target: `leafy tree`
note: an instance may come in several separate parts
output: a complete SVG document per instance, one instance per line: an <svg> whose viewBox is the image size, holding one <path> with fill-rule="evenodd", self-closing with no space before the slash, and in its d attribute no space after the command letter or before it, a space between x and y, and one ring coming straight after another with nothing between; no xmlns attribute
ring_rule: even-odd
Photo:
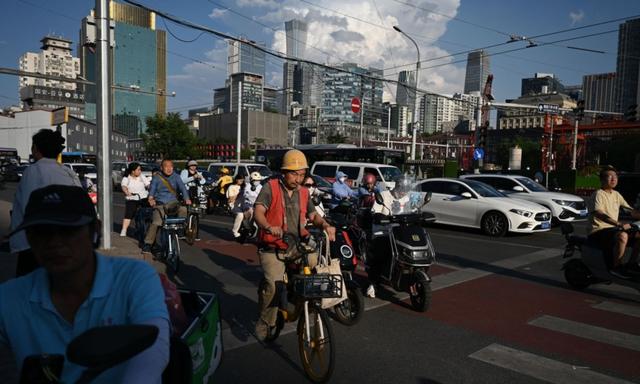
<svg viewBox="0 0 640 384"><path fill-rule="evenodd" d="M148 117L146 121L148 129L145 133L141 135L144 142L146 151L160 154L162 158L179 159L184 159L190 157L196 157L200 154L196 147L198 140L189 129L186 123L180 117L179 113L170 113L165 116L158 114L152 117Z"/></svg>

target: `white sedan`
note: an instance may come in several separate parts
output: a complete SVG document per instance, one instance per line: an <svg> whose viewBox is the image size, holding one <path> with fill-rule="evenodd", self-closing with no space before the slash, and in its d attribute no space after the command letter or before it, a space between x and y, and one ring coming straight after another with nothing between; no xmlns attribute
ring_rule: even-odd
<svg viewBox="0 0 640 384"><path fill-rule="evenodd" d="M438 223L468 227L481 228L485 234L491 236L502 236L508 232L529 233L547 231L551 228L551 212L546 208L538 204L522 200L514 199L507 197L488 185L474 180L464 179L433 178L421 181L416 184L416 189L425 192L432 192L431 202L422 209L434 214Z"/></svg>

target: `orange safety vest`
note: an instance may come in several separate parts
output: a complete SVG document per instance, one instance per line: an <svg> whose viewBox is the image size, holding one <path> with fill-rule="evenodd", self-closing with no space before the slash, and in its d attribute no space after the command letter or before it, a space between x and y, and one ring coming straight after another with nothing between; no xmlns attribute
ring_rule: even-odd
<svg viewBox="0 0 640 384"><path fill-rule="evenodd" d="M265 215L266 219L270 226L281 227L286 234L287 230L287 225L285 217L286 214L282 190L279 179L273 179L268 182L272 193L270 206L268 207ZM299 224L300 222L300 236L305 237L309 236L309 232L305 228L308 200L309 202L309 192L307 188L298 188L299 195L300 215ZM275 236L269 233L264 229L260 229L258 237L260 246L286 250L287 246L282 239Z"/></svg>

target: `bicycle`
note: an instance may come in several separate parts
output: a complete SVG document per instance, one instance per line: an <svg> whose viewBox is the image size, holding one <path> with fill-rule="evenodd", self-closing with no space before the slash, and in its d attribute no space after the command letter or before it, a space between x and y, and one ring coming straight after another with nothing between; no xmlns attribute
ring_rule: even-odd
<svg viewBox="0 0 640 384"><path fill-rule="evenodd" d="M193 245L194 241L199 240L199 224L200 216L205 214L207 210L207 197L209 189L207 186L202 186L202 193L191 195L192 204L187 207L188 212L187 214L185 232L185 240L189 245Z"/></svg>
<svg viewBox="0 0 640 384"><path fill-rule="evenodd" d="M176 274L178 273L181 264L179 239L180 235L184 233L186 217L176 217L177 211L174 215L168 212L163 216L163 220L157 240L159 245L160 251L157 255L157 259L163 262Z"/></svg>
<svg viewBox="0 0 640 384"><path fill-rule="evenodd" d="M309 266L308 255L318 249L304 244L290 234L285 234L283 239L289 246L289 250L283 255L276 253L278 260L287 264L286 281L276 283L277 292L274 298L279 308L276 325L270 329L265 342L270 343L277 339L285 323L297 321L297 336L299 352L305 374L312 382L321 383L326 382L330 379L334 369L335 359L335 350L333 345L334 333L327 313L322 307L322 298L339 298L342 294L343 279L341 274L312 273ZM296 262L302 258L302 263ZM291 257L285 256L294 253ZM292 306L288 305L291 300Z"/></svg>

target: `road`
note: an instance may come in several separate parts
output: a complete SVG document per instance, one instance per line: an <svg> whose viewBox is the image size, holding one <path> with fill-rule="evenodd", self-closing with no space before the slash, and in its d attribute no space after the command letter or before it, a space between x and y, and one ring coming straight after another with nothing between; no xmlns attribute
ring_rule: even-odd
<svg viewBox="0 0 640 384"><path fill-rule="evenodd" d="M429 229L437 251L438 265L433 268L433 304L427 313L415 313L403 298L390 290L380 292L377 299L366 299L367 310L360 324L348 328L334 322L337 363L331 383L514 383L613 383L640 382L640 331L638 324L640 313L640 296L637 291L614 285L595 286L583 292L568 289L561 271L564 240L557 227L549 232L530 235L511 235L497 239L489 238L474 230L435 226ZM239 245L230 236L231 217L208 216L203 222L202 241L191 247L183 244L184 266L178 276L172 276L177 283L195 289L216 291L220 296L223 321L223 342L225 350L222 364L214 378L216 382L304 382L295 335L289 327L272 347L259 344L252 335L257 307L256 288L261 272L253 245ZM114 199L114 225L118 231L123 211L123 196L117 192ZM8 184L7 190L0 192L0 200L11 201L14 185ZM584 230L584 225L577 225L577 231Z"/></svg>

